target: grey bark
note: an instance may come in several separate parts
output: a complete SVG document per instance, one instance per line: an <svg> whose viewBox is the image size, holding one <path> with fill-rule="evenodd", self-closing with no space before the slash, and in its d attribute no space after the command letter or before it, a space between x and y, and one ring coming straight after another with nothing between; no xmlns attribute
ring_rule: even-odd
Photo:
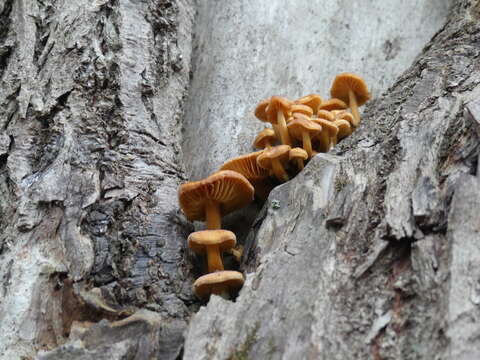
<svg viewBox="0 0 480 360"><path fill-rule="evenodd" d="M479 254L479 190L478 167L480 117L478 56L480 5L476 2L457 0L446 25L433 39L415 62L382 97L378 96L408 67L428 39L442 26L450 1L370 2L374 7L359 8L358 3L330 0L320 12L312 2L266 2L200 1L194 31L194 0L137 1L133 0L60 1L0 0L0 358L79 359L173 359L181 357L185 333L184 359L409 358L467 359L478 356ZM226 225L238 232L250 230L242 265L248 281L234 304L215 297L187 323L199 306L190 289L200 265L184 251L184 241L192 228L179 213L176 197L177 186L188 178L199 178L215 170L226 159L248 151L256 130L263 126L250 115L257 100L277 92L293 97L327 89L334 74L347 69L364 74L376 98L367 108L361 128L331 154L316 156L299 176L274 190L259 215L254 205L246 214L234 215ZM322 34L332 34L344 40L343 45L335 45ZM277 41L284 41L282 57L275 54Z"/></svg>
<svg viewBox="0 0 480 360"><path fill-rule="evenodd" d="M184 178L179 154L180 124L184 99L189 81L191 40L194 11L191 1L127 1L107 0L63 1L1 0L0 5L0 191L0 333L0 359L32 358L39 350L50 350L64 343L82 328L90 329L73 346L75 354L66 358L88 358L103 351L103 358L176 358L181 351L182 335L194 299L190 287L191 279L183 259L183 242L188 228L177 215L176 190ZM110 346L110 338L116 338L121 326L105 325L101 321L118 321L134 313L137 308L150 309L135 324L141 322L136 338L125 341L130 331L118 337L118 343ZM146 349L142 344L142 337L152 342ZM163 334L171 343L157 341Z"/></svg>

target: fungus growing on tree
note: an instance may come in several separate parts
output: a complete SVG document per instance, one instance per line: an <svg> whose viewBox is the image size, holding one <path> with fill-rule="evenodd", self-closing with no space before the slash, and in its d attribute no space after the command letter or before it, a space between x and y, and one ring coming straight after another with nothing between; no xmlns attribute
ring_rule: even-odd
<svg viewBox="0 0 480 360"><path fill-rule="evenodd" d="M322 100L320 96L316 94L309 94L311 95L304 96L294 101L295 104L305 105L311 108L313 112L313 114L316 114L318 110L322 103Z"/></svg>
<svg viewBox="0 0 480 360"><path fill-rule="evenodd" d="M354 126L357 128L360 122L360 117L358 107L362 105L370 99L370 95L366 84L362 78L352 73L343 73L336 76L332 85L330 92L333 98L337 98L347 103L351 110L355 121Z"/></svg>
<svg viewBox="0 0 480 360"><path fill-rule="evenodd" d="M301 140L303 148L307 153L309 158L312 156L312 149L311 138L319 134L322 130L322 126L308 119L307 117L297 115L289 122L288 127L289 132L293 138Z"/></svg>
<svg viewBox="0 0 480 360"><path fill-rule="evenodd" d="M338 128L333 121L322 119L312 119L312 121L322 126L322 130L315 138L318 143L318 150L321 152L328 152L332 146L336 143L336 137L338 132Z"/></svg>
<svg viewBox="0 0 480 360"><path fill-rule="evenodd" d="M245 206L253 200L254 188L244 176L239 173L228 170L222 170L202 180L188 183L181 185L178 192L180 205L187 218L191 221L197 220L202 221L206 221L208 229L221 229L221 216L229 213Z"/></svg>
<svg viewBox="0 0 480 360"><path fill-rule="evenodd" d="M319 110L327 110L325 111L340 110L347 109L348 105L343 101L339 99L333 98L324 102L320 105Z"/></svg>
<svg viewBox="0 0 480 360"><path fill-rule="evenodd" d="M236 245L236 236L232 231L216 229L218 230L208 230L198 231L190 234L188 238L188 247L194 252L198 254L207 254L208 272L220 271L224 270L223 262L221 256L222 252L226 251L232 248Z"/></svg>
<svg viewBox="0 0 480 360"><path fill-rule="evenodd" d="M278 96L273 96L270 101L266 109L267 117L267 121L273 125L277 125L280 136L281 143L286 145L290 145L291 143L287 128L286 120L290 114L290 107L293 103L291 101L285 98Z"/></svg>
<svg viewBox="0 0 480 360"><path fill-rule="evenodd" d="M301 171L304 167L304 161L308 159L309 156L305 150L301 148L292 148L289 153L289 159L292 161L296 163L298 171Z"/></svg>
<svg viewBox="0 0 480 360"><path fill-rule="evenodd" d="M254 147L257 148L262 149L271 147L275 142L276 142L277 138L273 129L269 128L266 128L260 132L257 136L254 141Z"/></svg>
<svg viewBox="0 0 480 360"><path fill-rule="evenodd" d="M234 271L218 271L213 273L207 274L200 277L195 281L193 286L195 294L200 298L205 300L209 298L211 294L216 294L226 299L230 299L231 293L240 289L244 282L243 276L240 272Z"/></svg>
<svg viewBox="0 0 480 360"><path fill-rule="evenodd" d="M263 151L263 150L237 157L226 162L221 168L221 170L229 170L237 172L241 174L252 184L255 189L255 193L260 199L265 200L272 188L270 182L268 181L269 171L259 166L257 162L257 158Z"/></svg>
<svg viewBox="0 0 480 360"><path fill-rule="evenodd" d="M279 145L265 150L258 156L257 161L259 166L265 169L272 169L274 173L278 180L284 182L289 180L288 175L284 168L284 164L288 163L289 157L289 152L291 147L287 145Z"/></svg>

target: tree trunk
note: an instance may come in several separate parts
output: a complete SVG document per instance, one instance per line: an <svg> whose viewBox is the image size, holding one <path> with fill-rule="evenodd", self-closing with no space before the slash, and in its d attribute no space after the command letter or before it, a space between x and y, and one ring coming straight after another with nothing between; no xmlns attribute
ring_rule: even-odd
<svg viewBox="0 0 480 360"><path fill-rule="evenodd" d="M183 258L183 241L188 234L188 228L178 216L177 188L184 179L179 144L183 102L189 80L193 8L190 0L172 1L94 0L64 1L2 0L0 4L0 127L2 131L0 151L0 276L2 284L0 292L0 358L5 359L29 358L39 350L48 350L63 344L68 339L82 339L83 346L76 342L65 350L65 358L123 358L135 351L140 359L158 356L164 359L176 358L181 350L183 332L193 299L190 284L193 279L188 273ZM120 320L134 313L137 308L149 309L128 321ZM117 344L108 346L113 338Z"/></svg>
<svg viewBox="0 0 480 360"><path fill-rule="evenodd" d="M478 166L480 128L479 71L480 1L455 0L447 22L414 61L424 44L443 24L450 1L388 1L344 2L340 0L284 2L161 0L77 0L0 0L0 330L0 358L79 359L177 359L198 359L467 359L480 357L478 314L480 266L480 184ZM199 268L194 258L185 255L185 240L193 227L179 213L176 188L188 178L199 179L216 170L223 161L249 151L257 130L263 127L251 114L258 100L277 93L293 98L320 91L324 96L336 72L353 71L365 76L375 97L367 106L359 130L328 154L317 155L296 178L273 190L259 214L257 205L226 220L227 228L248 233L243 265L248 281L234 303L215 296L189 320L200 305L190 290ZM193 27L195 8L199 13Z"/></svg>

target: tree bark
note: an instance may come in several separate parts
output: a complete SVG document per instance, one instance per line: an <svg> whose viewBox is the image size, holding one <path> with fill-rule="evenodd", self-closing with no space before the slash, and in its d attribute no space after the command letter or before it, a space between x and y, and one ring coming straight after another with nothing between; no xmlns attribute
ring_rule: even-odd
<svg viewBox="0 0 480 360"><path fill-rule="evenodd" d="M188 226L178 216L176 189L184 179L179 144L183 102L189 80L193 6L190 0L168 1L98 0L61 1L1 0L0 5L0 129L0 277L2 285L0 292L0 358L5 359L30 358L39 350L48 350L63 344L68 339L82 339L83 345L60 350L65 358L124 358L125 354L138 353L137 358L176 358L181 350L183 331L194 299L189 285L192 279L183 260L183 241L188 234ZM125 323L123 319L134 313L136 308L146 308L142 314ZM137 326L137 334L128 332L131 326ZM107 345L118 336L117 344ZM151 344L143 347L148 338ZM123 335L117 333L125 327Z"/></svg>

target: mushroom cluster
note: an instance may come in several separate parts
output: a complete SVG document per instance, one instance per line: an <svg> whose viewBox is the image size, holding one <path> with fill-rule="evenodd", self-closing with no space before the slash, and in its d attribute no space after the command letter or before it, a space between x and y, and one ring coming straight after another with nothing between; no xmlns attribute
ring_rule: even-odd
<svg viewBox="0 0 480 360"><path fill-rule="evenodd" d="M238 291L245 281L241 272L224 269L222 254L227 251L234 255L238 260L241 256L241 249L236 248L236 237L233 232L221 229L221 217L250 203L256 197L264 201L272 189L279 182L285 182L302 170L307 162L318 152L327 152L340 141L353 133L360 123L358 107L364 104L370 97L365 81L355 74L343 73L336 76L330 91L331 99L325 101L317 94L308 95L293 101L279 96L273 96L260 102L255 110L255 116L261 121L270 123L273 127L267 127L258 134L254 141L254 147L261 150L237 157L226 162L217 172L202 180L181 185L178 192L180 205L188 220L205 221L207 229L189 234L188 245L193 252L206 255L208 273L197 279L194 284L194 292L200 299L208 299L211 294L216 294L228 299L234 291Z"/></svg>

